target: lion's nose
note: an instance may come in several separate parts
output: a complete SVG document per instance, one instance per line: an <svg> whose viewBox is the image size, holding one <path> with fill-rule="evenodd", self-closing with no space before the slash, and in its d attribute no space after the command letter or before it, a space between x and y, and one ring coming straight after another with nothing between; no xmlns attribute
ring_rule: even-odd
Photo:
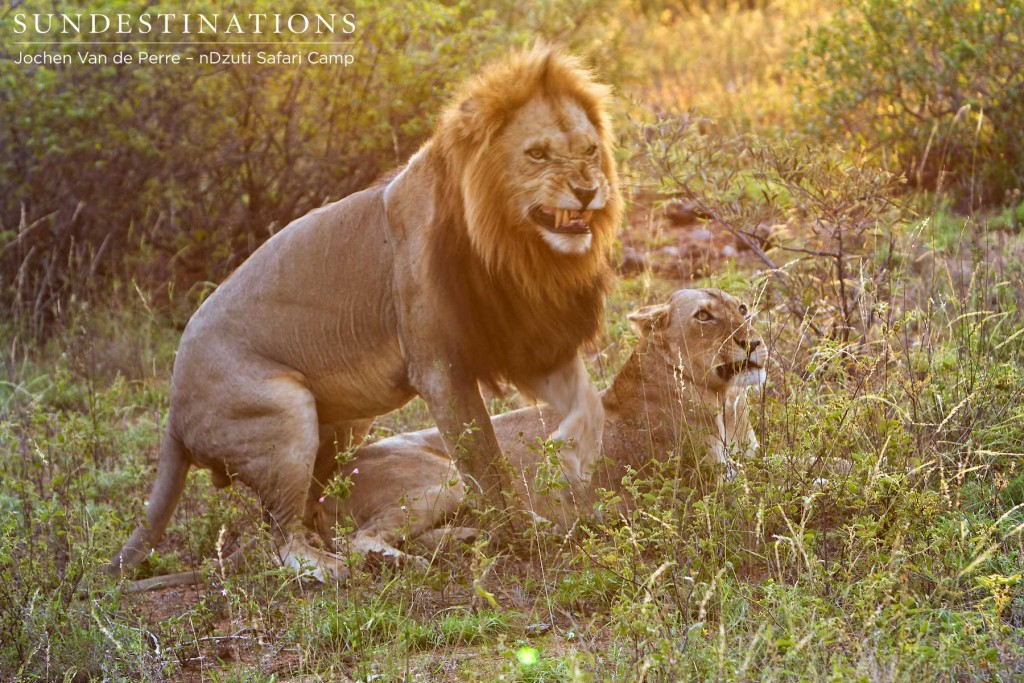
<svg viewBox="0 0 1024 683"><path fill-rule="evenodd" d="M573 194L578 198L581 203L581 209L585 211L597 193L597 188L583 188L571 187Z"/></svg>

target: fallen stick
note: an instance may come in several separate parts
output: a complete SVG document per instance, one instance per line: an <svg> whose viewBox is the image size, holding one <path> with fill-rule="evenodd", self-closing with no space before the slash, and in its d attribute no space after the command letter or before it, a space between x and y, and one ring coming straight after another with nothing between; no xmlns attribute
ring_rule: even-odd
<svg viewBox="0 0 1024 683"><path fill-rule="evenodd" d="M141 580L125 582L122 587L122 591L129 594L134 594L164 588L200 585L205 583L205 573L194 569L182 572L152 577ZM215 561L215 570L222 573L235 568L240 562L243 552L249 548L255 541L249 540L233 552L226 559Z"/></svg>

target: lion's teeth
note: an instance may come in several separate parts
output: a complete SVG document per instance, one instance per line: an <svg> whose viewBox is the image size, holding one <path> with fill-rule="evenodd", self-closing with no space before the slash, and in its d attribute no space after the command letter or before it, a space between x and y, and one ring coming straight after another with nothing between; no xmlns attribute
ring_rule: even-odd
<svg viewBox="0 0 1024 683"><path fill-rule="evenodd" d="M589 225L594 211L588 210L583 212L582 217L583 222Z"/></svg>
<svg viewBox="0 0 1024 683"><path fill-rule="evenodd" d="M560 208L556 210L556 227L561 227L565 223L567 218L566 214L567 212L563 209Z"/></svg>

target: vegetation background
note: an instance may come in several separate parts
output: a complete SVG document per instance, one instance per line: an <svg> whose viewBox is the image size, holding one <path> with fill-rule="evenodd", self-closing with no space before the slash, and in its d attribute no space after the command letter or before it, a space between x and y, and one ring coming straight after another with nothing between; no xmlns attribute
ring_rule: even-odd
<svg viewBox="0 0 1024 683"><path fill-rule="evenodd" d="M360 23L349 68L15 66L14 12L321 11L317 3L97 0L74 2L0 1L0 641L0 678L7 680L362 680L673 681L677 680L1008 681L1024 678L1024 473L1019 465L1024 449L1024 1L1015 0L609 0L348 2ZM755 402L762 453L734 481L689 488L650 471L633 484L646 503L643 513L581 527L566 537L533 527L510 554L478 546L437 556L426 571L354 567L348 586L315 587L280 571L257 549L238 574L212 574L207 587L125 596L96 575L139 516L152 479L176 339L201 299L268 236L308 210L357 190L405 160L426 137L452 86L486 61L539 38L570 46L615 86L622 174L632 208L615 256L620 269L604 347L589 359L597 383L606 384L633 343L624 313L690 282L723 287L754 303L774 355L767 386ZM194 473L170 535L140 572L161 573L208 562L261 532L253 498L245 491L213 492L205 473ZM421 403L378 421L377 436L429 424Z"/></svg>

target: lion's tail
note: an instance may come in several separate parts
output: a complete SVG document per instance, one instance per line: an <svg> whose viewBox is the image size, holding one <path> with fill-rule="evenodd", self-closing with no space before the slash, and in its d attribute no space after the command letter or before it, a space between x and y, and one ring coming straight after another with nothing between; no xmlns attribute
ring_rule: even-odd
<svg viewBox="0 0 1024 683"><path fill-rule="evenodd" d="M163 439L156 480L146 508L146 521L137 528L124 546L112 559L108 567L108 572L114 575L120 575L123 570L134 566L141 562L154 544L162 538L183 491L190 463L183 444L168 431Z"/></svg>

